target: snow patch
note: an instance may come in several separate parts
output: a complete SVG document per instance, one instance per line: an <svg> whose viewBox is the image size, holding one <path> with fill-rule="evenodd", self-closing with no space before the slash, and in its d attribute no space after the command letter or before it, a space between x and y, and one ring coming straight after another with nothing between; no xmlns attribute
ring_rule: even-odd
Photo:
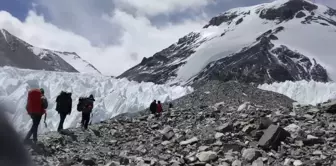
<svg viewBox="0 0 336 166"><path fill-rule="evenodd" d="M62 58L64 60L71 65L78 71L82 73L100 74L97 69L96 69L89 63L83 59L78 56L78 55L71 53L66 53L66 54L58 52L53 52Z"/></svg>
<svg viewBox="0 0 336 166"><path fill-rule="evenodd" d="M57 96L63 90L72 92L73 106L71 115L67 117L64 126L66 128L78 126L81 119L81 115L76 109L79 96L86 96L93 94L96 100L93 112L92 122L95 123L112 118L117 115L128 112L136 112L147 108L154 98L163 102L172 100L183 96L193 91L193 89L188 87L161 85L156 85L152 83L139 83L122 79L115 79L110 77L99 75L43 71L38 71L22 69L18 69L10 67L4 67L0 69L0 98L0 104L8 108L10 112L7 112L18 132L25 132L31 127L31 119L27 114L25 108L28 90L32 88L44 88L46 96L49 102L49 106L47 110L47 129L44 125L40 125L39 132L54 131L58 128L59 114L55 111L56 105L55 101Z"/></svg>
<svg viewBox="0 0 336 166"><path fill-rule="evenodd" d="M8 42L6 32L5 33L4 29L1 29L1 32L5 39L8 44Z"/></svg>
<svg viewBox="0 0 336 166"><path fill-rule="evenodd" d="M316 104L328 101L330 99L336 99L336 83L332 82L326 83L312 81L308 81L302 80L304 81L298 81L294 82L290 81L282 82L278 83L268 84L259 85L258 88L265 90L276 92L287 96L292 99L295 100L301 104L307 104L316 105Z"/></svg>

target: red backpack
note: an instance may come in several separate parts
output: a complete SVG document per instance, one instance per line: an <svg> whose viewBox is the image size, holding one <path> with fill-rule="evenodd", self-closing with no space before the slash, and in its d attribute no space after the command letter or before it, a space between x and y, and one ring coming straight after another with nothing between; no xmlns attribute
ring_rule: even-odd
<svg viewBox="0 0 336 166"><path fill-rule="evenodd" d="M42 107L42 94L40 90L38 89L33 89L28 92L27 106L26 107L28 114L44 114L45 112L45 111Z"/></svg>

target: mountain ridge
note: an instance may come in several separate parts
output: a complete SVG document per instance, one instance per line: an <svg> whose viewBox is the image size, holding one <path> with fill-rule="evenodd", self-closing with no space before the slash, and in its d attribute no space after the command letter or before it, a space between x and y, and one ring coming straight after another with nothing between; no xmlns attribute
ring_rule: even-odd
<svg viewBox="0 0 336 166"><path fill-rule="evenodd" d="M21 49L23 52L16 56L20 57L19 59L15 59L10 63L6 64L2 64L2 66L6 65L16 67L30 69L47 70L54 71L77 72L94 73L101 74L93 65L84 60L74 52L67 52L55 51L47 49L36 47L17 37L9 32L5 29L0 29L1 33L0 34L3 41L3 46L8 45L11 51L3 51L5 57L13 57L12 54L15 53L16 49ZM30 59L34 59L39 62L35 62L33 63L28 61L28 65L23 63L27 63L27 60L21 60L24 59L23 55L25 56L29 55ZM39 60L38 60L30 54L35 55ZM38 67L34 64L39 63ZM19 63L20 65L15 65Z"/></svg>
<svg viewBox="0 0 336 166"><path fill-rule="evenodd" d="M235 8L222 13L212 18L200 31L192 32L181 38L177 42L148 58L144 58L140 63L122 74L117 78L126 78L139 82L143 81L147 82L189 85L200 84L212 79L219 80L236 80L246 82L268 83L287 80L297 81L298 80L312 80L324 82L330 81L336 75L329 75L328 71L331 67L330 58L334 49L331 43L336 40L331 37L336 37L333 31L336 26L336 10L328 7L303 0L296 0L292 1L284 0L280 0L269 3L266 3L249 7ZM313 35L313 32L321 30L322 36ZM278 71L271 76L266 72L274 70ZM318 42L323 39L328 44L322 45ZM267 67L257 63L270 62ZM264 68L259 70L255 67L251 70L252 65L254 65ZM254 55L250 55L248 51L254 48ZM229 67L229 70L223 70L223 67ZM245 58L245 60L236 56L237 55ZM251 59L260 59L254 62ZM241 60L246 61L244 66ZM313 50L314 44L317 49ZM254 75L252 80L250 75ZM255 77L260 78L255 81ZM307 30L302 31L303 27ZM218 65L213 67L210 65ZM269 61L269 58L274 59ZM259 44L257 48L254 47ZM241 55L245 52L244 56Z"/></svg>

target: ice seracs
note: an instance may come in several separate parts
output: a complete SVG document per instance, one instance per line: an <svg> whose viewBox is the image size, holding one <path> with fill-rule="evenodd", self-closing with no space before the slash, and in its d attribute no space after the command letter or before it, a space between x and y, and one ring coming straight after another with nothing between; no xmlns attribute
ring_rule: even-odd
<svg viewBox="0 0 336 166"><path fill-rule="evenodd" d="M336 99L336 83L332 82L325 83L321 82L311 81L305 81L303 80L301 81L294 82L290 81L282 82L278 82L270 84L263 84L258 86L258 88L275 92L283 94L291 98L301 104L308 104L317 105L315 104L326 102L326 101Z"/></svg>
<svg viewBox="0 0 336 166"><path fill-rule="evenodd" d="M12 68L13 67L4 67L0 69L0 98L0 104L5 104L8 110L12 110L8 114L15 126L20 131L24 131L28 130L31 124L30 118L27 114L25 107L28 92L30 88L44 88L46 97L49 101L47 120L48 127L41 125L39 131L43 132L48 131L56 131L59 120L59 116L55 109L56 105L55 101L57 96L63 90L72 92L73 106L71 115L66 120L64 124L64 128L75 127L79 124L81 115L76 109L79 96L86 96L93 94L96 100L94 104L92 123L103 121L123 113L130 112L136 112L147 108L154 98L163 102L178 98L193 91L191 87L186 87L162 85L156 85L152 83L138 83L133 81L129 81L125 79L116 79L105 76L93 74L86 74L59 72L29 70Z"/></svg>

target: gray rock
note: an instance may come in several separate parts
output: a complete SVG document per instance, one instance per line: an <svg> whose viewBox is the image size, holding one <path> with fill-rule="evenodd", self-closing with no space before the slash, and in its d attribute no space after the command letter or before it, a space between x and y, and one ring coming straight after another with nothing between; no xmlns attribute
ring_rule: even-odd
<svg viewBox="0 0 336 166"><path fill-rule="evenodd" d="M216 133L215 135L215 139L219 139L225 135L222 133Z"/></svg>
<svg viewBox="0 0 336 166"><path fill-rule="evenodd" d="M197 149L200 151L205 151L210 148L209 147L209 146L201 146Z"/></svg>
<svg viewBox="0 0 336 166"><path fill-rule="evenodd" d="M235 160L232 164L232 166L242 166L242 162L239 160Z"/></svg>
<svg viewBox="0 0 336 166"><path fill-rule="evenodd" d="M120 166L120 164L116 162L112 161L108 163L104 166Z"/></svg>
<svg viewBox="0 0 336 166"><path fill-rule="evenodd" d="M128 165L130 162L128 158L122 157L121 157L119 161L120 165Z"/></svg>
<svg viewBox="0 0 336 166"><path fill-rule="evenodd" d="M332 114L336 113L336 100L333 100L335 101L331 101L326 103L321 104L321 108L325 111L329 113L334 113Z"/></svg>
<svg viewBox="0 0 336 166"><path fill-rule="evenodd" d="M180 142L180 145L185 145L192 144L198 141L198 138L197 137L193 137L193 138Z"/></svg>
<svg viewBox="0 0 336 166"><path fill-rule="evenodd" d="M262 129L260 130L265 129L266 129L272 124L273 124L272 120L271 120L267 117L260 117L259 122L259 123L258 129Z"/></svg>
<svg viewBox="0 0 336 166"><path fill-rule="evenodd" d="M228 132L233 130L233 125L230 123L226 123L222 125L217 127L215 130L218 132L222 132L223 133Z"/></svg>
<svg viewBox="0 0 336 166"><path fill-rule="evenodd" d="M258 160L253 161L252 166L264 166L264 165L263 161L258 159Z"/></svg>
<svg viewBox="0 0 336 166"><path fill-rule="evenodd" d="M216 152L210 151L203 151L205 152L201 152L196 155L197 158L202 162L207 162L212 161L217 159L217 157L218 157Z"/></svg>
<svg viewBox="0 0 336 166"><path fill-rule="evenodd" d="M243 159L249 162L252 162L258 158L261 157L261 152L256 149L250 148L251 149L247 149L243 150L242 155Z"/></svg>
<svg viewBox="0 0 336 166"><path fill-rule="evenodd" d="M91 166L95 166L96 164L94 159L84 159L83 161L83 165Z"/></svg>
<svg viewBox="0 0 336 166"><path fill-rule="evenodd" d="M304 164L299 160L295 160L293 163L294 166L299 166Z"/></svg>
<svg viewBox="0 0 336 166"><path fill-rule="evenodd" d="M259 146L265 149L267 149L271 148L276 150L278 146L279 146L281 141L283 141L288 137L290 137L290 133L287 132L287 131L280 127L276 125L271 125L264 133L262 137L260 139L258 143Z"/></svg>
<svg viewBox="0 0 336 166"><path fill-rule="evenodd" d="M248 133L249 133L257 128L254 124L250 124L246 126L242 129L243 132Z"/></svg>
<svg viewBox="0 0 336 166"><path fill-rule="evenodd" d="M173 131L170 131L164 134L163 135L163 140L171 140L174 136L175 135Z"/></svg>
<svg viewBox="0 0 336 166"><path fill-rule="evenodd" d="M219 166L230 166L230 164L226 162L222 162Z"/></svg>

